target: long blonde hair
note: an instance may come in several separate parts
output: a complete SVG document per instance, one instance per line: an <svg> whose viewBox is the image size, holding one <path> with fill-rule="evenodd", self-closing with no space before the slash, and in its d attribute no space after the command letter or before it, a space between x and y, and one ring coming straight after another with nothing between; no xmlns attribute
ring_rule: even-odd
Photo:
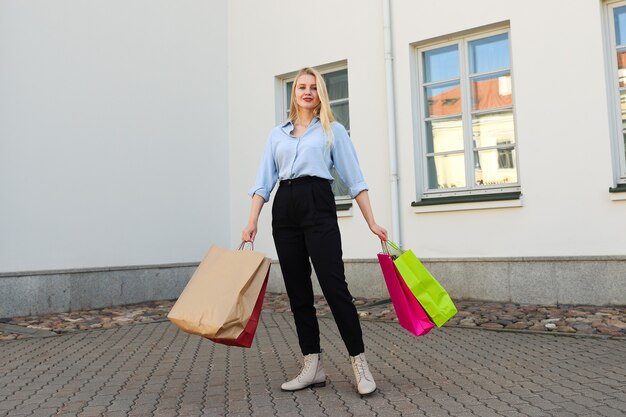
<svg viewBox="0 0 626 417"><path fill-rule="evenodd" d="M336 120L333 114L330 106L330 102L325 82L321 74L317 70L307 67L300 70L295 78L292 88L291 97L289 116L289 120L294 124L299 117L299 108L296 102L296 96L295 94L297 82L300 76L305 75L311 75L315 77L316 81L317 92L321 103L314 109L314 116L319 116L326 138L326 144L328 149L330 149L332 145L334 137L331 126L331 123Z"/></svg>

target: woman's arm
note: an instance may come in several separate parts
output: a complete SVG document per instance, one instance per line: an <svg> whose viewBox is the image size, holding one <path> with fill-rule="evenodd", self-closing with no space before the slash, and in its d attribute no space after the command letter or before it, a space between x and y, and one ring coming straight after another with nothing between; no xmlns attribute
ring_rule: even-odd
<svg viewBox="0 0 626 417"><path fill-rule="evenodd" d="M262 208L265 202L264 198L257 194L253 194L249 220L247 225L244 229L242 233L242 241L247 242L253 242L256 236L257 232L258 219Z"/></svg>
<svg viewBox="0 0 626 417"><path fill-rule="evenodd" d="M375 222L369 198L368 191L364 190L359 193L355 198L356 201L361 211L363 216L367 223L371 231L379 237L382 241L386 241L388 239L386 230L380 226Z"/></svg>

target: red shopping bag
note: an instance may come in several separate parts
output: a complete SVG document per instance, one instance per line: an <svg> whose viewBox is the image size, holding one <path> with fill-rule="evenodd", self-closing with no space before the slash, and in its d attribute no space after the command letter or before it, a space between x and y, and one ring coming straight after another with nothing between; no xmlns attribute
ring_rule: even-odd
<svg viewBox="0 0 626 417"><path fill-rule="evenodd" d="M415 336L421 336L426 334L435 326L420 304L404 281L394 264L393 259L389 254L384 242L383 245L383 253L378 254L378 258L389 293L400 325Z"/></svg>
<svg viewBox="0 0 626 417"><path fill-rule="evenodd" d="M226 345L250 348L257 329L264 298L267 286L269 274L269 268L260 292L249 320L242 333L236 339L220 338L212 338L206 337L210 340L214 342Z"/></svg>

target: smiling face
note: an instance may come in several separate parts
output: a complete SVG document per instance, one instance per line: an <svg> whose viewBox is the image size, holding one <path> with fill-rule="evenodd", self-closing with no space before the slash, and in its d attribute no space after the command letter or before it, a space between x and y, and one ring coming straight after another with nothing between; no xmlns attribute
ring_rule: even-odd
<svg viewBox="0 0 626 417"><path fill-rule="evenodd" d="M312 111L320 105L320 99L318 94L315 76L310 74L303 74L296 80L295 93L296 104L303 110L307 110Z"/></svg>

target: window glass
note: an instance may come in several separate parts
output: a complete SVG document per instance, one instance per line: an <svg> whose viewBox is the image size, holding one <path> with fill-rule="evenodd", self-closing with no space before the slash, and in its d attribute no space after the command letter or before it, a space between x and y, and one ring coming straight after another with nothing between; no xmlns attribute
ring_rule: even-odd
<svg viewBox="0 0 626 417"><path fill-rule="evenodd" d="M462 120L461 118L456 118L454 119L435 120L427 122L426 134L427 136L427 153L437 153L453 151L462 151L464 147Z"/></svg>
<svg viewBox="0 0 626 417"><path fill-rule="evenodd" d="M622 6L614 9L614 19L615 31L616 43L619 47L619 45L623 45L626 41L626 6Z"/></svg>
<svg viewBox="0 0 626 417"><path fill-rule="evenodd" d="M332 104L331 107L332 111L337 121L341 123L349 132L350 128L349 107L348 102L342 102L344 103Z"/></svg>
<svg viewBox="0 0 626 417"><path fill-rule="evenodd" d="M457 78L459 77L459 58L457 45L453 45L424 52L424 65L425 81L426 83Z"/></svg>
<svg viewBox="0 0 626 417"><path fill-rule="evenodd" d="M622 113L622 135L626 138L626 90L622 90L621 92L620 90L620 105ZM624 148L624 152L626 155L626 146ZM624 145L626 145L626 140L625 138L624 141Z"/></svg>
<svg viewBox="0 0 626 417"><path fill-rule="evenodd" d="M465 159L463 153L455 153L457 154L436 155L427 158L427 163L429 174L430 184L430 188L434 189L465 188Z"/></svg>
<svg viewBox="0 0 626 417"><path fill-rule="evenodd" d="M461 113L461 99L460 82L453 82L451 83L439 84L425 88L426 92L425 96L427 103L426 102L427 116L444 116L457 114Z"/></svg>
<svg viewBox="0 0 626 417"><path fill-rule="evenodd" d="M517 173L514 165L515 155L515 151L513 147L500 149L492 149L477 151L478 157L478 163L475 167L475 183L480 186L493 185L503 185L517 182Z"/></svg>
<svg viewBox="0 0 626 417"><path fill-rule="evenodd" d="M513 114L510 110L506 112L492 113L483 114L475 116L472 121L473 139L476 148L480 148L515 143L514 124Z"/></svg>
<svg viewBox="0 0 626 417"><path fill-rule="evenodd" d="M512 105L512 96L511 79L510 74L506 73L472 78L471 82L472 98L472 104L473 110L484 110Z"/></svg>
<svg viewBox="0 0 626 417"><path fill-rule="evenodd" d="M286 109L287 115L289 115L291 99L292 90L294 81L290 81L286 83Z"/></svg>
<svg viewBox="0 0 626 417"><path fill-rule="evenodd" d="M509 58L508 35L507 33L476 40L470 42L470 69L471 73L482 73L495 71L505 69L510 66Z"/></svg>
<svg viewBox="0 0 626 417"><path fill-rule="evenodd" d="M330 100L346 99L348 96L348 78L347 69L337 71L325 74L323 74L324 80L326 84Z"/></svg>
<svg viewBox="0 0 626 417"><path fill-rule="evenodd" d="M626 87L626 49L619 49L617 52L618 77L619 85L620 88Z"/></svg>

